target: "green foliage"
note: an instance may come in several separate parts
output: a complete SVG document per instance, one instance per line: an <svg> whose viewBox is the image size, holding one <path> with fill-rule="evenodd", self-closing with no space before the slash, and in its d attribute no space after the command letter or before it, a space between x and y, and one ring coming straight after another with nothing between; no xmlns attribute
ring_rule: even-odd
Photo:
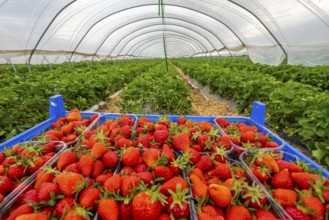
<svg viewBox="0 0 329 220"><path fill-rule="evenodd" d="M310 67L283 65L277 67L258 64L225 62L220 63L214 60L207 62L200 60L175 60L174 63L184 70L190 76L205 85L209 85L213 92L223 97L234 100L237 105L239 112L247 114L253 102L257 100L267 104L267 113L270 123L276 128L283 129L287 134L297 136L306 143L308 148L322 165L329 166L329 98L328 85L329 67L320 66L318 67Z"/></svg>
<svg viewBox="0 0 329 220"><path fill-rule="evenodd" d="M190 92L183 80L178 75L174 68L170 65L168 73L162 65L158 65L151 68L146 72L135 78L132 82L128 84L126 88L121 95L121 101L117 103L121 112L145 113L170 114L188 114L191 110L192 102L190 96Z"/></svg>
<svg viewBox="0 0 329 220"><path fill-rule="evenodd" d="M138 62L118 63L114 65L104 65L97 63L88 66L84 63L75 64L74 68L68 68L68 64L56 65L53 66L54 70L50 71L45 65L36 66L32 66L33 72L28 73L25 65L17 65L17 74L13 73L11 69L5 66L0 66L2 72L0 75L0 141L3 141L16 135L48 118L48 101L49 97L57 94L63 94L65 101L66 109L78 108L82 110L86 109L99 102L106 99L112 94L134 79L138 75L145 71L159 61L148 61L144 62Z"/></svg>

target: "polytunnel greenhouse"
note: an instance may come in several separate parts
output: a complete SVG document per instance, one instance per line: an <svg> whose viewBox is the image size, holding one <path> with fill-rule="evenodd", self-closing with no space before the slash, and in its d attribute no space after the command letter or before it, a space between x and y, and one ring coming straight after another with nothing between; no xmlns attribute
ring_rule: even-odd
<svg viewBox="0 0 329 220"><path fill-rule="evenodd" d="M0 0L0 220L96 219L101 220L171 220L175 219L204 220L287 220L324 220L329 218L329 2L324 0L289 0L285 1L253 0L152 0L135 1L103 0Z"/></svg>

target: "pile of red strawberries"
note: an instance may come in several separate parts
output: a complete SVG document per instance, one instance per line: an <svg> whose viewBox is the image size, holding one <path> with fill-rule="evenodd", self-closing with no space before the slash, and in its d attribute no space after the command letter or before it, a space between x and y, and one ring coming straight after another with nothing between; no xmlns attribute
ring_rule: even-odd
<svg viewBox="0 0 329 220"><path fill-rule="evenodd" d="M39 143L27 143L22 144L18 144L0 153L0 204L7 195L18 187L19 187L22 182L37 171L47 162L53 157L59 149L55 146L55 142Z"/></svg>
<svg viewBox="0 0 329 220"><path fill-rule="evenodd" d="M96 213L100 219L143 220L186 219L190 218L228 220L259 220L284 219L283 214L278 212L271 199L260 185L253 178L253 174L267 187L272 195L294 219L324 219L327 180L317 174L307 178L302 186L295 180L296 170L290 171L290 167L299 165L293 164L283 168L277 157L273 157L271 164L267 161L267 155L258 155L256 159L248 157L249 170L253 173L249 175L239 162L228 159L232 142L240 146L247 144L257 147L275 147L273 143L255 127L241 124L228 124L223 120L216 120L229 135L221 135L211 122L194 122L181 117L175 123L163 117L154 122L145 117L140 117L137 122L128 115L121 115L114 119L110 119L89 131L83 132L77 144L59 155L51 166L43 167L34 181L27 185L24 191L7 209L1 219L33 220L60 219L92 219ZM54 130L45 135L62 131L63 126L84 121L74 110L69 119L62 119L53 124ZM276 188L304 193L289 202L295 206L283 204L286 200L277 197ZM315 197L319 192L323 192L322 197L317 197L323 208L321 212L301 205L309 204L308 197ZM294 184L292 188L284 188L276 184L287 175L287 171ZM78 125L71 131L79 136L82 129ZM235 129L234 135L228 131ZM263 175L270 177L265 180ZM303 188L307 183L309 188ZM275 160L277 167L273 165Z"/></svg>
<svg viewBox="0 0 329 220"><path fill-rule="evenodd" d="M244 159L255 177L266 187L273 197L293 219L301 219L306 220L317 219L315 220L325 219L325 213L329 211L329 181L320 174L315 172L306 164L299 161L295 163L282 160L282 158L285 154L294 159L294 156L287 153L276 153L270 151L266 151L247 155Z"/></svg>
<svg viewBox="0 0 329 220"><path fill-rule="evenodd" d="M244 123L231 123L227 120L223 118L216 118L215 120L217 124L222 130L224 134L228 135L232 143L235 147L234 150L237 155L240 155L245 149L258 148L278 148L279 144L273 141L266 135L259 131L257 127L252 125L248 125Z"/></svg>

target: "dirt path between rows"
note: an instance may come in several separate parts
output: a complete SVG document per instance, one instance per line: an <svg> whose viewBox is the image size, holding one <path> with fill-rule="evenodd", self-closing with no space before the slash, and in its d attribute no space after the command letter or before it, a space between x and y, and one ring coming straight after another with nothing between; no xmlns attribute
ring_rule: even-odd
<svg viewBox="0 0 329 220"><path fill-rule="evenodd" d="M184 72L178 67L174 66L180 76L181 76L192 91L191 95L192 101L192 110L190 115L197 115L212 116L214 115L219 116L223 115L228 116L233 116L238 115L234 108L226 101L222 101L211 97L207 98L200 89L193 87L186 78ZM108 101L105 105L99 109L100 112L119 113L120 109L114 104L120 100L120 94L114 97Z"/></svg>
<svg viewBox="0 0 329 220"><path fill-rule="evenodd" d="M217 100L217 99L210 97L209 98L205 96L202 92L202 90L192 85L190 81L186 79L185 73L179 68L175 66L174 66L179 75L181 76L192 91L191 97L192 99L192 110L191 115L195 115L216 116L234 116L238 115L234 108L226 101Z"/></svg>

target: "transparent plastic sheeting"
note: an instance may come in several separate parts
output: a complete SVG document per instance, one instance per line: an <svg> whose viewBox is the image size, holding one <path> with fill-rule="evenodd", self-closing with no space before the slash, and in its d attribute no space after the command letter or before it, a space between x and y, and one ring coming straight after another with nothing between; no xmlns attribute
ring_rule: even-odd
<svg viewBox="0 0 329 220"><path fill-rule="evenodd" d="M209 0L164 0L164 18L159 17L157 0L60 0L0 0L0 63L50 63L77 62L83 60L93 60L138 57L164 57L164 46L165 44L168 57L189 57L201 55L218 54L224 51L229 54L245 51L253 62L277 65L287 58L289 64L320 65L329 64L329 1L325 0Z"/></svg>

